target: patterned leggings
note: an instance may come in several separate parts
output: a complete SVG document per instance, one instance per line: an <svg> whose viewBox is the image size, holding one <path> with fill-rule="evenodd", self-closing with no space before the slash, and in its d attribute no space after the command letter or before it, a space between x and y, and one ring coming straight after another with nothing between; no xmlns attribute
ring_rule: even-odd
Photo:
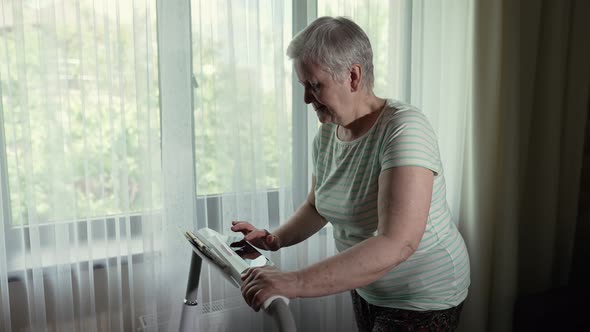
<svg viewBox="0 0 590 332"><path fill-rule="evenodd" d="M407 332L438 332L455 331L458 325L463 303L451 308L445 310L419 311L406 310L382 307L369 304L353 290L351 292L353 305L358 328L362 332L396 332L400 331Z"/></svg>

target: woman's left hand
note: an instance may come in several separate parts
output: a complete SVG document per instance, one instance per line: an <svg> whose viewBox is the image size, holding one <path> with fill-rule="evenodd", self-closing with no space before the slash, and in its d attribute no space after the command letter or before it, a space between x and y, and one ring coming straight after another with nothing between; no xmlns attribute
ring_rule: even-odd
<svg viewBox="0 0 590 332"><path fill-rule="evenodd" d="M250 268L243 273L241 278L243 282L241 289L243 297L248 305L252 307L257 312L267 298L276 295L284 296L290 299L295 298L299 292L299 278L297 272L283 272L272 266L266 266L262 267Z"/></svg>

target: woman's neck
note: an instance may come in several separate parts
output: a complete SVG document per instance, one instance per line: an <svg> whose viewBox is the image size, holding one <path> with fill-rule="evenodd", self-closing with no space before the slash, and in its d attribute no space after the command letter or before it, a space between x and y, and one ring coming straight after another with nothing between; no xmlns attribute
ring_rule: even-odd
<svg viewBox="0 0 590 332"><path fill-rule="evenodd" d="M353 120L349 123L345 125L340 125L337 132L338 138L344 141L351 141L360 137L370 130L384 108L386 104L386 99L380 98L372 95L367 98L356 105L355 106L353 116Z"/></svg>

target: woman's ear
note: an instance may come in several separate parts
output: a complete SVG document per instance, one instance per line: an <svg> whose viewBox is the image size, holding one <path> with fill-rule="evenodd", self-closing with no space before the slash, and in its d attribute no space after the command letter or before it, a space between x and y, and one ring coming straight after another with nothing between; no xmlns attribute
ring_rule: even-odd
<svg viewBox="0 0 590 332"><path fill-rule="evenodd" d="M358 64L353 64L350 70L350 82L351 92L357 92L361 87L362 73L361 66Z"/></svg>

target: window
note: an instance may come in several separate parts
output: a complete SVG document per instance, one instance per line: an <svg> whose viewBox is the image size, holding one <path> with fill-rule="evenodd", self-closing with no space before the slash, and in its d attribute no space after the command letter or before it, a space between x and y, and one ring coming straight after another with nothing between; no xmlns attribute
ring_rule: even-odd
<svg viewBox="0 0 590 332"><path fill-rule="evenodd" d="M9 198L12 226L61 222L143 213L146 200L151 209L160 205L161 190L159 179L151 176L159 172L159 120L156 21L155 1L115 2L75 1L33 2L4 1L0 29L0 71L4 133L3 162L9 181L3 184L5 199ZM296 172L298 159L292 156L305 154L317 126L313 117L297 121L298 114L293 114L294 104L303 107L298 86L292 87L292 65L284 53L293 33L294 15L292 1L216 1L192 0L192 53L193 51L196 191L198 197L240 192L271 192L282 186L292 186L293 176L309 178L309 173ZM318 15L342 14L352 16L368 31L375 48L387 45L390 15L399 15L403 2L370 2L371 13L348 1L317 1ZM403 69L382 52L376 52L375 69L389 72ZM399 88L386 85L386 75L376 73L376 87ZM305 16L315 17L314 2L309 2ZM301 148L293 149L303 139L308 138ZM403 85L393 79L391 84Z"/></svg>
<svg viewBox="0 0 590 332"><path fill-rule="evenodd" d="M11 226L51 223L142 212L145 200L152 206L157 206L160 199L159 179L154 179L149 173L158 174L158 157L160 125L159 120L155 1L114 2L110 1L13 1L3 1L0 29L0 75L5 146L1 147L9 180L4 189L10 189Z"/></svg>
<svg viewBox="0 0 590 332"><path fill-rule="evenodd" d="M52 247L60 238L72 244L117 240L141 235L145 215L158 215L161 203L160 119L157 38L156 1L80 1L62 0L37 2L6 0L2 4L0 19L0 84L2 125L0 154L2 165L2 195L7 231L15 234L7 237L7 246L15 253L30 250L31 230L40 237L38 243L42 247ZM284 53L292 35L292 5L290 1L191 1L193 27L194 105L197 203L200 216L204 214L209 226L221 225L223 209L233 209L219 195L241 192L260 196L267 206L267 218L278 224L278 188L292 185L292 115L291 64Z"/></svg>
<svg viewBox="0 0 590 332"><path fill-rule="evenodd" d="M227 1L195 0L191 2L192 18L193 68L196 80L194 107L197 186L196 191L199 196L244 191L254 191L277 190L280 182L291 183L290 165L281 167L280 160L286 156L290 161L292 132L291 101L291 65L284 52L292 36L291 1Z"/></svg>
<svg viewBox="0 0 590 332"><path fill-rule="evenodd" d="M117 229L117 220L134 216L134 232L141 232L141 215L156 213L161 204L160 129L156 9L155 0L135 1L31 1L4 0L0 20L0 84L3 145L0 150L3 172L2 197L10 208L10 226L41 225L107 219ZM379 2L361 3L346 1L221 1L192 0L191 5L193 70L194 137L197 205L199 213L219 224L225 207L220 196L240 192L249 195L264 195L271 223L282 219L277 208L278 188L292 187L296 198L304 197L309 176L307 154L318 123L313 116L307 117L299 85L293 85L292 65L285 52L294 30L301 29L317 15L349 15L368 32L375 50L402 42L409 46L408 30L399 26L412 26L404 14L410 6L408 1ZM407 53L375 51L376 89L381 96L407 95ZM84 226L72 231L84 239ZM392 80L385 73L403 73ZM91 232L108 238L106 230ZM88 221L88 233L95 222Z"/></svg>

